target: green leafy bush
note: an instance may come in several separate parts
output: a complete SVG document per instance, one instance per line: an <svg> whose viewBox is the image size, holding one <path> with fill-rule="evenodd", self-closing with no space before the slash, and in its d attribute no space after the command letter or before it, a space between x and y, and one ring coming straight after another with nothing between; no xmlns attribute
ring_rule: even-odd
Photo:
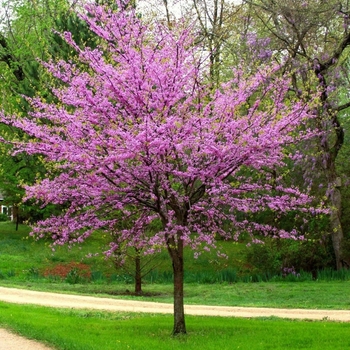
<svg viewBox="0 0 350 350"><path fill-rule="evenodd" d="M81 282L82 281L82 277L79 272L79 270L75 267L68 272L68 273L65 279L66 282L70 284L76 284Z"/></svg>
<svg viewBox="0 0 350 350"><path fill-rule="evenodd" d="M275 275L279 274L283 275L288 269L292 269L296 274L302 271L311 273L316 280L318 271L333 266L333 258L331 244L328 237L321 239L289 240L284 240L268 238L265 240L265 244L253 245L249 248L245 257L246 261L246 266L249 266L250 272L260 274L270 274Z"/></svg>
<svg viewBox="0 0 350 350"><path fill-rule="evenodd" d="M3 222L10 221L9 217L5 214L4 213L0 213L0 222Z"/></svg>

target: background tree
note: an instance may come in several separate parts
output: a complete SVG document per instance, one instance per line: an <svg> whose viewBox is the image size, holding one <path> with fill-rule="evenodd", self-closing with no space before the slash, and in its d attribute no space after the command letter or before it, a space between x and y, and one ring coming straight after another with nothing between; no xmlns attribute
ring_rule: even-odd
<svg viewBox="0 0 350 350"><path fill-rule="evenodd" d="M30 96L39 95L49 100L54 98L51 92L50 83L50 78L42 68L38 60L48 60L52 57L67 59L71 59L75 53L55 32L68 30L72 32L75 40L79 45L86 44L92 47L96 46L96 36L89 31L85 23L72 10L76 6L75 2L69 2L65 0L53 1L38 1L26 0L24 1L3 1L4 10L1 24L0 43L0 59L3 63L0 67L2 82L0 89L2 97L1 108L12 113L16 112L26 115L31 108L22 95ZM0 188L5 198L6 204L13 207L14 217L18 220L35 220L48 214L33 205L23 205L22 200L24 193L22 183L32 183L39 173L43 178L47 170L45 165L40 157L18 154L14 157L8 156L8 145L2 145L0 151ZM26 136L13 128L1 126L1 133L18 140ZM49 206L46 211L54 210ZM17 211L21 206L21 212Z"/></svg>
<svg viewBox="0 0 350 350"><path fill-rule="evenodd" d="M271 60L276 60L285 68L279 74L294 74L290 89L297 93L317 90L318 82L312 69L305 76L305 58L291 58L284 42L280 43L265 26L269 16L251 3L240 4L236 2L211 0L187 2L186 1L160 1L166 9L164 16L170 28L180 10L197 30L196 35L196 43L202 45L203 54L209 54L211 65L209 78L215 85L229 77L232 73L230 67L237 65L243 65L245 70L251 72L259 71L261 65L270 64ZM312 219L306 224L301 222L308 219L300 217L299 224L308 242L296 243L286 241L280 242L273 240L264 247L251 248L254 255L257 250L271 249L270 255L278 256L279 270L290 263L297 269L305 269L312 272L315 277L318 269L335 266L335 261L331 246L331 232L329 221L325 215ZM325 196L327 186L320 187L322 183L328 183L322 160L325 154L322 150L322 146L314 140L311 142L303 143L293 146L298 148L301 153L307 151L309 158L308 165L290 162L288 166L274 171L274 177L283 176L285 181L303 188L311 187L315 195L320 198ZM323 31L322 26L332 16L329 12L329 4L320 9L310 5L313 11L319 11L312 20L311 31ZM249 219L264 223L276 222L276 215L272 212L265 212L261 214L251 214ZM276 31L275 35L286 35L292 42L294 37L288 31L280 27ZM290 218L277 222L280 228L288 229L290 220L295 221ZM298 26L303 31L311 23L307 21ZM311 46L316 37L306 34ZM322 121L322 128L328 130L328 119L325 125ZM304 6L301 10L311 11ZM311 257L310 252L315 252L315 256ZM248 263L252 263L250 253ZM173 11L175 3L179 6ZM276 4L276 8L285 6ZM255 102L252 98L248 103ZM301 74L304 80L300 81ZM321 253L320 247L324 247ZM297 7L297 3L292 6Z"/></svg>
<svg viewBox="0 0 350 350"><path fill-rule="evenodd" d="M321 90L323 105L318 110L319 117L318 124L327 132L327 136L322 137L317 146L322 152L322 156L319 160L319 170L323 175L324 180L327 184L325 193L331 210L329 232L332 238L337 268L340 269L343 265L342 251L343 231L341 219L341 183L335 161L344 142L344 131L339 118L339 113L350 105L347 101L341 101L337 98L339 90L346 80L340 78L347 74L343 69L347 61L350 38L348 22L349 6L347 1L292 1L277 2L270 0L245 0L245 5L249 14L249 21L250 31L271 40L265 46L274 53L274 57L284 64L285 72L293 72L293 88L296 92ZM315 184L318 179L314 179Z"/></svg>
<svg viewBox="0 0 350 350"><path fill-rule="evenodd" d="M236 34L235 29L237 23L236 18L243 9L239 6L235 6L234 2L222 0L197 0L185 1L159 0L159 7L163 6L166 20L170 28L181 13L181 17L196 27L196 45L201 45L203 49L209 56L210 67L208 77L213 84L214 89L224 80L231 75L231 71L230 67L232 67L234 53L231 46L232 38ZM139 1L142 3L148 1ZM236 61L238 64L241 60Z"/></svg>
<svg viewBox="0 0 350 350"><path fill-rule="evenodd" d="M150 248L147 244L148 238L160 230L161 226L159 220L154 220L155 218L149 212L145 211L141 213L137 212L140 217L135 217L135 211L130 211L128 216L119 216L117 224L111 235L112 237L112 241L111 246L115 248L111 257L114 261L116 269L121 269L134 277L134 292L137 296L143 294L142 287L142 282L143 278L156 268L160 264L155 262L155 253L161 250L162 246ZM125 230L134 231L135 239L126 241L123 237L123 233ZM114 219L119 214L114 214Z"/></svg>

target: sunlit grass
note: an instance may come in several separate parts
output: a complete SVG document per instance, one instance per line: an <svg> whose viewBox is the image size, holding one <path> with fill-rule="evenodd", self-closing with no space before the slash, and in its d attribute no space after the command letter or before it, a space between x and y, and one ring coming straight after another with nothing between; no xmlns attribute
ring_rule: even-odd
<svg viewBox="0 0 350 350"><path fill-rule="evenodd" d="M287 282L247 283L225 284L185 284L185 304L196 304L230 306L246 306L284 308L329 309L341 309L350 310L350 301L349 296L350 282L346 281L321 282L312 281L299 283ZM143 286L144 296L134 296L129 293L134 285L116 283L112 284L71 284L65 283L15 282L11 279L0 280L0 286L14 287L35 290L107 297L123 299L173 303L173 286L169 284L156 284Z"/></svg>
<svg viewBox="0 0 350 350"><path fill-rule="evenodd" d="M327 349L332 350L350 348L350 324L325 321L310 322L300 321L289 321L275 318L251 319L208 317L199 317L187 316L187 323L188 335L178 337L171 337L172 316L128 313L114 313L70 310L8 304L0 303L0 325L16 331L25 336L47 342L59 349L74 350L157 349L184 349L188 350L235 349Z"/></svg>

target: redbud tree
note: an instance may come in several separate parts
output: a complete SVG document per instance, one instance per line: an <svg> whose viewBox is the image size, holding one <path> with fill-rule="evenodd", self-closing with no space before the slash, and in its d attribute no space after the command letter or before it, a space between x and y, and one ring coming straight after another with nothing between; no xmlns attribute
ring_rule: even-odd
<svg viewBox="0 0 350 350"><path fill-rule="evenodd" d="M285 186L282 178L273 178L272 173L291 157L287 146L311 136L306 121L313 117L312 109L301 100L284 103L290 81L272 77L275 68L262 68L248 78L242 68L234 70L234 78L214 90L207 78L206 53L197 46L190 28L181 29L181 25L169 28L160 23L145 23L132 8L112 12L100 6L87 5L84 19L99 38L99 46L95 49L77 47L70 33L61 34L79 55L78 62L52 62L44 64L58 82L53 90L56 100L52 103L39 98L28 99L33 111L26 117L0 115L2 122L20 129L29 135L27 142L14 143L15 151L42 155L50 165L47 178L27 187L27 199L36 199L44 205L51 203L65 206L62 214L37 223L32 232L39 238L49 234L56 245L81 243L97 230L114 232L122 220L128 220L129 225L121 229L105 253L110 256L123 243L140 248L148 247L148 252L165 246L172 262L174 281L174 334L186 333L183 298L184 246L196 249L213 246L218 236L236 240L242 231L253 236L257 233L285 238L296 237L297 231L287 232L268 225L247 221L248 214L269 210L279 213L309 209L310 198L296 188ZM158 219L160 229L152 234L145 234L145 227Z"/></svg>

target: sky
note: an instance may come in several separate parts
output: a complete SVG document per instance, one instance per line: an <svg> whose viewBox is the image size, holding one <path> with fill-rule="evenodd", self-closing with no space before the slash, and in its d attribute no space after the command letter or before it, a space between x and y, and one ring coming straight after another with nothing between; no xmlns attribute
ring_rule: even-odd
<svg viewBox="0 0 350 350"><path fill-rule="evenodd" d="M165 16L165 8L163 4L164 0L138 0L137 3L139 8L147 12L154 12ZM170 10L172 15L176 17L180 17L182 12L181 11L181 4L190 4L193 2L190 0L167 0L169 5ZM6 11L9 11L9 6L14 3L14 0L0 0L0 30L6 23L6 17L5 15ZM242 0L227 0L224 2L229 3L238 4L242 3ZM209 2L211 0L206 0Z"/></svg>
<svg viewBox="0 0 350 350"><path fill-rule="evenodd" d="M139 0L137 3L140 9L150 12L154 11L155 12L159 14L165 15L165 8L164 3L163 5L164 0ZM170 11L172 15L177 17L181 17L182 12L181 8L183 4L191 5L192 1L190 0L167 0ZM227 0L224 2L228 3L232 3L237 5L242 3L242 0ZM210 0L206 0L209 2L210 4Z"/></svg>

